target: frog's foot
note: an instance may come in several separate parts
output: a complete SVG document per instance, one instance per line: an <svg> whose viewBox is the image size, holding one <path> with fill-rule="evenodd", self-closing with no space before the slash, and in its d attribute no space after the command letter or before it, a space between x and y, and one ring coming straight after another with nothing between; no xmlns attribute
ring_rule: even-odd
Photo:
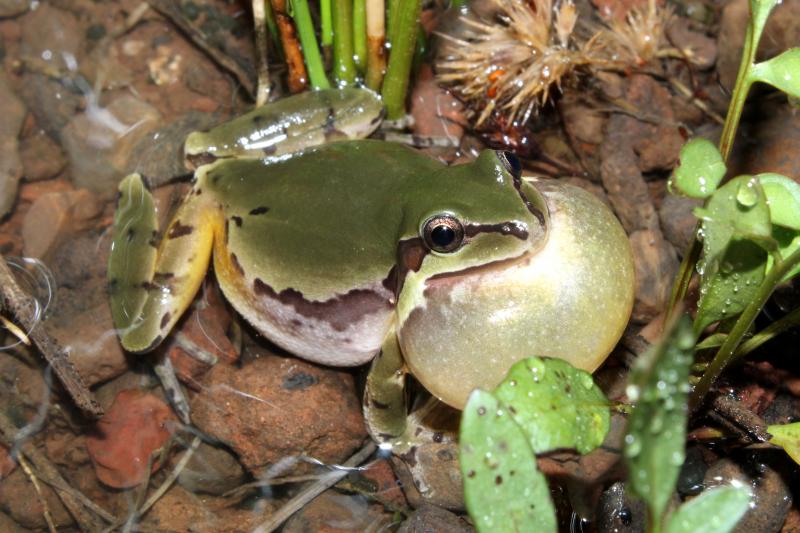
<svg viewBox="0 0 800 533"><path fill-rule="evenodd" d="M131 174L120 183L118 206L115 216L112 248L109 260L108 275L112 316L123 346L131 352L146 352L155 348L165 337L192 301L207 271L215 232L219 221L214 218L217 212L197 187L191 190L173 218L160 241L155 207L152 196L139 174Z"/></svg>
<svg viewBox="0 0 800 533"><path fill-rule="evenodd" d="M187 425L191 423L190 416L190 408L186 397L181 387L174 369L168 354L164 353L154 367L155 372L159 379L165 392L167 398L181 421Z"/></svg>
<svg viewBox="0 0 800 533"><path fill-rule="evenodd" d="M409 415L405 387L405 378L406 372L402 356L393 329L387 336L378 355L374 358L367 380L364 401L364 414L368 430L381 449L397 455L405 454L422 444L432 442L443 442L447 433L435 430L428 422L429 416L441 403L433 397L427 398L422 406Z"/></svg>

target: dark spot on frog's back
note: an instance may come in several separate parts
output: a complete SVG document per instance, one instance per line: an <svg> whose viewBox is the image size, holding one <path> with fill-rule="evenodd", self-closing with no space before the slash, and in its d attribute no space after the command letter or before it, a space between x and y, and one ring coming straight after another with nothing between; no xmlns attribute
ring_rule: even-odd
<svg viewBox="0 0 800 533"><path fill-rule="evenodd" d="M170 227L169 231L167 235L169 239L173 239L181 237L187 235L191 234L194 228L190 225L183 225L180 220L176 220Z"/></svg>
<svg viewBox="0 0 800 533"><path fill-rule="evenodd" d="M245 276L245 272L238 259L238 258L235 253L231 253L230 255L230 259L232 264L235 269L241 276Z"/></svg>
<svg viewBox="0 0 800 533"><path fill-rule="evenodd" d="M291 288L285 289L279 293L257 277L254 281L254 290L257 295L278 301L293 308L300 315L329 323L332 328L337 331L343 331L352 325L357 323L366 316L383 312L391 312L392 306L386 298L371 290L365 289L354 289L324 301L314 301L305 299L301 292Z"/></svg>
<svg viewBox="0 0 800 533"><path fill-rule="evenodd" d="M302 372L298 372L287 377L283 381L282 388L286 390L303 390L318 383L318 378L310 374Z"/></svg>
<svg viewBox="0 0 800 533"><path fill-rule="evenodd" d="M171 318L171 313L168 311L163 314L160 325L160 329L164 329L170 320Z"/></svg>
<svg viewBox="0 0 800 533"><path fill-rule="evenodd" d="M232 219L237 226L237 227L241 227L243 222L242 218L238 216L235 215L230 218Z"/></svg>
<svg viewBox="0 0 800 533"><path fill-rule="evenodd" d="M251 215L259 215L267 213L269 211L269 207L264 206L260 206L253 209L248 213Z"/></svg>

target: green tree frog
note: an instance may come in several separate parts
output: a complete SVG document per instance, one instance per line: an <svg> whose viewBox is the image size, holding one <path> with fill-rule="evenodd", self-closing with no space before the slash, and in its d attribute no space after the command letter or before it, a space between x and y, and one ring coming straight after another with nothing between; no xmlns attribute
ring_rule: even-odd
<svg viewBox="0 0 800 533"><path fill-rule="evenodd" d="M585 370L594 371L608 355L625 328L633 303L633 262L626 234L609 209L592 195L573 186L524 176L518 161L508 153L486 150L473 162L449 167L404 145L372 140L344 140L369 134L381 119L380 102L368 91L351 89L316 92L288 98L204 133L191 134L186 143L187 158L198 163L192 187L160 238L152 198L138 174L122 181L108 273L113 315L124 348L135 353L152 350L163 340L192 301L212 260L217 280L234 309L271 341L302 358L326 365L353 366L373 361L365 393L365 414L370 431L378 441L395 442L406 432L404 376L411 372L435 398L461 409L473 388L494 388L515 360L532 355L560 357Z"/></svg>

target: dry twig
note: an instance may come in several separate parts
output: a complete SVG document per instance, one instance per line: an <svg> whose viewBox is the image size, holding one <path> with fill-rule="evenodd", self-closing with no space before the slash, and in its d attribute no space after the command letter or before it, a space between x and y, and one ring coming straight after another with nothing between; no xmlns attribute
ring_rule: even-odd
<svg viewBox="0 0 800 533"><path fill-rule="evenodd" d="M46 360L52 367L64 387L78 407L87 414L93 417L100 417L104 412L83 381L82 377L70 360L68 352L61 347L48 333L44 323L37 323L36 306L34 300L22 291L16 281L4 258L0 254L0 309L4 309L11 313L28 334L29 338L34 342Z"/></svg>

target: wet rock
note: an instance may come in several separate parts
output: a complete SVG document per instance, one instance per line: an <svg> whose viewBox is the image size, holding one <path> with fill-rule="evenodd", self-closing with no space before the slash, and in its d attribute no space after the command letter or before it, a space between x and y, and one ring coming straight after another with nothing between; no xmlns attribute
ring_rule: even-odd
<svg viewBox="0 0 800 533"><path fill-rule="evenodd" d="M167 404L155 396L140 390L128 390L120 393L109 410L97 423L93 432L86 439L86 445L94 466L97 477L108 486L116 488L131 488L142 482L148 476L147 467L153 452L161 448L169 439L174 431L177 418ZM154 456L151 471L154 472L162 466Z"/></svg>
<svg viewBox="0 0 800 533"><path fill-rule="evenodd" d="M658 211L660 221L664 236L674 247L677 252L682 255L686 251L693 240L698 219L694 216L693 209L702 205L702 200L667 194L661 204Z"/></svg>
<svg viewBox="0 0 800 533"><path fill-rule="evenodd" d="M11 89L4 71L0 70L0 116L4 117L0 123L0 219L9 213L16 199L17 185L22 173L22 166L18 151L19 147L18 140L25 114L25 107L22 102Z"/></svg>
<svg viewBox="0 0 800 533"><path fill-rule="evenodd" d="M734 479L750 488L753 495L753 504L733 531L739 533L743 533L755 531L766 533L772 533L780 531L783 524L792 505L792 497L788 486L779 473L771 467L759 461L759 457L756 453L739 462L726 458L718 461L709 467L705 475L705 484L707 488L723 485L729 485Z"/></svg>
<svg viewBox="0 0 800 533"><path fill-rule="evenodd" d="M391 460L396 474L412 507L418 507L424 504L429 504L457 511L465 510L463 496L463 483L458 462L458 444L453 442L429 442L417 446L411 451L400 458L393 456Z"/></svg>
<svg viewBox="0 0 800 533"><path fill-rule="evenodd" d="M731 0L725 5L720 23L718 38L719 57L717 63L717 69L720 80L727 89L731 91L736 79L745 37L745 31L749 14L749 5L748 0ZM757 59L762 60L772 57L791 47L796 46L800 40L800 5L796 2L781 2L772 12L767 22L758 50Z"/></svg>
<svg viewBox="0 0 800 533"><path fill-rule="evenodd" d="M605 490L601 496L596 514L596 525L598 533L637 533L645 531L646 517L646 508L644 502L628 494L624 483L618 481Z"/></svg>
<svg viewBox="0 0 800 533"><path fill-rule="evenodd" d="M639 168L639 160L625 132L626 125L631 123L626 117L615 115L608 121L606 138L601 146L601 174L603 185L615 212L628 233L642 229L658 229L658 217L650 196L649 190Z"/></svg>
<svg viewBox="0 0 800 533"><path fill-rule="evenodd" d="M0 531L8 533L26 533L30 530L21 526L16 522L8 515L4 513L0 512Z"/></svg>
<svg viewBox="0 0 800 533"><path fill-rule="evenodd" d="M71 361L76 367L87 385L91 386L122 374L129 368L128 360L117 339L108 303L104 302L93 308L79 314L63 316L59 315L57 320L54 318L50 332L69 353Z"/></svg>
<svg viewBox="0 0 800 533"><path fill-rule="evenodd" d="M570 145L581 161L582 165L589 172L589 178L596 181L600 181L600 154L599 147L603 141L605 127L607 120L606 114L599 111L589 102L583 100L583 95L574 90L565 87L564 93L558 102L559 110Z"/></svg>
<svg viewBox="0 0 800 533"><path fill-rule="evenodd" d="M383 511L380 505L371 505L364 496L340 494L330 490L323 493L290 518L282 529L283 533L303 533L307 532L334 533L373 531L385 530L392 521L392 515Z"/></svg>
<svg viewBox="0 0 800 533"><path fill-rule="evenodd" d="M16 461L12 459L6 447L0 445L0 479L4 479L12 472L13 472L17 465Z"/></svg>
<svg viewBox="0 0 800 533"><path fill-rule="evenodd" d="M638 109L648 110L646 115L659 118L656 124L639 120L629 116L619 115L619 120L611 119L611 123L620 123L639 158L638 165L642 173L660 170L671 170L677 161L680 149L685 141L676 125L672 105L672 98L670 92L650 76L635 75L630 78L625 97L627 101ZM609 123L609 128L616 126Z"/></svg>
<svg viewBox="0 0 800 533"><path fill-rule="evenodd" d="M178 483L192 493L203 493L215 495L221 495L230 490L234 489L245 481L246 475L242 467L234 456L227 450L202 442L194 453L178 477ZM187 451L174 456L173 463L177 463Z"/></svg>
<svg viewBox="0 0 800 533"><path fill-rule="evenodd" d="M75 235L92 227L97 217L102 213L104 206L95 195L84 189L79 190L59 192L44 194L36 199L28 211L23 222L22 235L24 243L24 256L42 259L46 259L51 252L65 241Z"/></svg>
<svg viewBox="0 0 800 533"><path fill-rule="evenodd" d="M21 55L27 65L23 75L21 86L26 88L19 94L36 118L36 122L54 138L59 138L59 133L83 103L83 92L88 91L88 87L77 87L67 73L76 64L81 66L83 57L81 49L84 38L84 31L75 15L65 10L55 7L50 3L40 3L37 9L20 18L22 29ZM64 78L53 77L44 73L64 73Z"/></svg>
<svg viewBox="0 0 800 533"><path fill-rule="evenodd" d="M238 368L218 363L199 380L203 390L191 400L192 419L197 427L230 446L247 470L257 476L264 473L277 462L284 460L294 466L294 458L303 455L328 463L342 463L359 447L366 436L360 405L351 375L345 371L325 368L291 357L283 357L262 352L259 357ZM301 462L296 468L307 471L311 466ZM272 475L286 474L282 465L278 465L279 474L271 470Z"/></svg>
<svg viewBox="0 0 800 533"><path fill-rule="evenodd" d="M469 533L475 530L468 523L457 515L451 512L436 506L425 504L416 510L403 522L397 532L400 533Z"/></svg>
<svg viewBox="0 0 800 533"><path fill-rule="evenodd" d="M61 140L69 158L72 182L78 188L86 188L105 198L111 198L116 192L119 180L136 165L130 159L131 150L141 139L146 138L159 122L161 115L155 108L132 95L124 93L116 97L105 107L90 106L86 111L73 117L62 131Z"/></svg>
<svg viewBox="0 0 800 533"><path fill-rule="evenodd" d="M28 181L37 181L52 178L64 169L67 162L62 149L44 130L39 130L22 139L20 143L20 156L22 160L24 178Z"/></svg>
<svg viewBox="0 0 800 533"><path fill-rule="evenodd" d="M37 492L29 478L22 469L18 469L0 482L0 508L18 524L29 529L45 530L47 526L45 519L42 498ZM45 483L40 482L39 486L53 521L57 527L67 527L74 521L53 490Z"/></svg>
<svg viewBox="0 0 800 533"><path fill-rule="evenodd" d="M209 497L199 498L179 485L173 485L154 505L141 524L147 529L154 529L160 531L190 531L198 533L238 533L248 531L254 531L257 525L265 519L266 513L254 512L253 508L241 509L225 507L231 503Z"/></svg>
<svg viewBox="0 0 800 533"><path fill-rule="evenodd" d="M633 252L636 282L635 299L632 320L641 323L649 322L663 311L670 296L671 287L679 266L679 262L674 247L664 239L658 230L639 230L630 234L629 238Z"/></svg>
<svg viewBox="0 0 800 533"><path fill-rule="evenodd" d="M759 413L763 418L765 422L770 425L781 424L788 424L800 420L800 400L796 396L783 393L778 393L774 400L766 408L763 412Z"/></svg>
<svg viewBox="0 0 800 533"><path fill-rule="evenodd" d="M30 8L31 0L0 0L0 18L13 17L24 13Z"/></svg>
<svg viewBox="0 0 800 533"><path fill-rule="evenodd" d="M703 451L699 446L691 445L686 448L686 454L684 462L681 468L676 486L677 492L683 497L694 496L700 493L703 489L703 482L705 474L707 470L707 466L704 460Z"/></svg>

